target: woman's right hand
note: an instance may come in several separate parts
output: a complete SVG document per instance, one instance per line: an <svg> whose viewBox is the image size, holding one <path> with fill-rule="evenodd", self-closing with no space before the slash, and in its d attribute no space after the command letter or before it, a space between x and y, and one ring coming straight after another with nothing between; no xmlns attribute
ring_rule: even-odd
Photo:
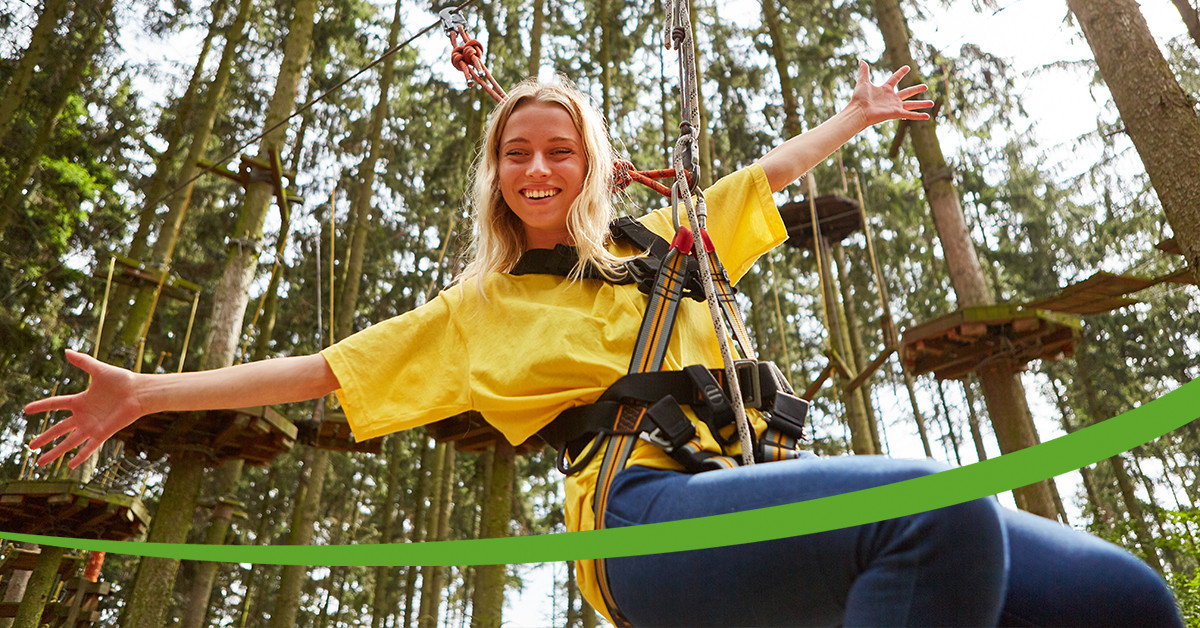
<svg viewBox="0 0 1200 628"><path fill-rule="evenodd" d="M64 410L71 414L44 431L30 442L30 449L42 449L60 437L64 437L58 444L38 458L37 465L46 465L79 446L79 451L67 464L74 469L99 448L108 438L146 413L138 398L137 384L139 375L127 370L107 364L75 351L66 350L66 357L69 362L90 375L90 384L86 390L78 394L50 397L29 403L24 409L27 414Z"/></svg>

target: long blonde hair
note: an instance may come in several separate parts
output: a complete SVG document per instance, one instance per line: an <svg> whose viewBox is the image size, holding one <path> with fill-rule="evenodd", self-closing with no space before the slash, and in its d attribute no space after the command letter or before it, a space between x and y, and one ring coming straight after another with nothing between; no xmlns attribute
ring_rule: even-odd
<svg viewBox="0 0 1200 628"><path fill-rule="evenodd" d="M472 198L474 225L474 257L459 276L460 281L473 277L480 278L489 272L509 272L528 247L522 221L507 205L503 198L499 180L499 146L505 126L515 110L526 104L557 104L569 113L582 140L587 167L582 189L568 210L567 228L580 259L570 275L579 278L589 265L612 277L623 275L623 258L613 255L606 247L610 240L608 225L615 215L610 195L613 177L614 151L602 117L580 92L570 86L542 83L529 79L508 92L508 96L489 114L483 141L475 162L472 175Z"/></svg>

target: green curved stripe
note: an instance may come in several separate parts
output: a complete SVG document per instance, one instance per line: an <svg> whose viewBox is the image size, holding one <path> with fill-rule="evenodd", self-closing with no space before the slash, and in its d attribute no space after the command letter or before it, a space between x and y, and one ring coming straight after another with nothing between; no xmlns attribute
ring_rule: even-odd
<svg viewBox="0 0 1200 628"><path fill-rule="evenodd" d="M1172 431L1200 416L1200 380L1195 380L1170 393L1112 419L1028 449L929 476L865 490L798 503L710 517L616 529L522 537L441 542L323 546L228 546L107 541L0 532L1 536L17 541L139 556L240 563L343 566L515 564L635 555L687 550L776 539L857 525L942 507L1006 491L1083 467L1127 450Z"/></svg>

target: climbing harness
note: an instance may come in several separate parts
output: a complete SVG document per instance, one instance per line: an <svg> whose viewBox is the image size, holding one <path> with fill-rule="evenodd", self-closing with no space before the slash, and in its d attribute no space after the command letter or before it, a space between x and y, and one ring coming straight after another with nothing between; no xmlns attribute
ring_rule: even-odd
<svg viewBox="0 0 1200 628"><path fill-rule="evenodd" d="M688 0L671 0L665 46L678 52L682 119L670 169L641 172L625 159L614 162L613 191L618 192L637 180L669 198L674 232L670 243L631 218L618 219L610 226L614 240L623 241L646 253L626 263L624 277L612 278L594 268L586 268L583 277L621 284L635 283L649 297L626 375L610 386L596 402L565 411L538 433L558 451L556 467L565 474L575 474L601 455L593 509L595 527L603 528L609 490L616 475L625 467L639 439L657 446L691 473L798 457L808 405L794 393L784 376L772 362L758 362L738 308L729 278L706 231L706 203L698 184L700 169L699 128L701 124L695 54ZM683 297L707 303L724 365L720 370L696 364L675 372L661 370ZM453 8L438 14L451 43L451 64L500 103L506 96L482 61L482 45L467 34L465 19ZM578 262L576 250L562 246L527 251L509 273L570 275ZM620 626L629 626L611 594L604 560L594 560L597 581L610 617ZM695 423L684 413L687 405L717 443L720 451L705 451ZM754 434L745 408L757 409L768 426L759 437ZM726 447L739 443L740 459L726 455ZM741 358L735 358L729 336L737 343ZM655 179L675 178L670 188ZM686 211L687 225L681 224L680 211Z"/></svg>

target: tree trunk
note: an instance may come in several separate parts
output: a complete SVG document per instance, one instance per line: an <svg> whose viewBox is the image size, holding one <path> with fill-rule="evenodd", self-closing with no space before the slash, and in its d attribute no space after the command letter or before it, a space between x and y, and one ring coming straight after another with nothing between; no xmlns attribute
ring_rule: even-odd
<svg viewBox="0 0 1200 628"><path fill-rule="evenodd" d="M783 33L776 0L762 0L763 22L768 31L770 52L780 84L783 104L784 120L783 129L785 139L799 135L802 130L798 101L789 70L789 60L784 48L784 42L790 39Z"/></svg>
<svg viewBox="0 0 1200 628"><path fill-rule="evenodd" d="M0 144L5 140L18 109L23 101L36 67L41 63L46 50L54 39L54 30L65 14L69 0L45 0L37 22L31 34L30 42L11 74L8 85L0 102Z"/></svg>
<svg viewBox="0 0 1200 628"><path fill-rule="evenodd" d="M1162 575L1164 571L1147 525L1144 513L1135 495L1133 483L1128 474L1123 458L1118 455L1108 459L1115 475L1117 483L1128 513L1130 522L1146 562Z"/></svg>
<svg viewBox="0 0 1200 628"><path fill-rule="evenodd" d="M1187 28L1189 34L1197 46L1200 47L1200 14L1195 7L1191 5L1190 0L1171 0L1179 12L1183 21Z"/></svg>
<svg viewBox="0 0 1200 628"><path fill-rule="evenodd" d="M430 449L427 438L423 438L412 517L411 518L413 531L411 541L415 543L424 541L428 536L429 523L431 508L425 508L425 501L429 493L431 479L441 474L437 471L441 458L441 449ZM402 626L413 626L413 613L417 605L416 582L419 569L411 566L406 570L404 592L405 601Z"/></svg>
<svg viewBox="0 0 1200 628"><path fill-rule="evenodd" d="M919 407L915 390L915 382L913 377L907 370L903 370L903 377L909 397L915 421L920 439L922 443L926 458L932 458L932 452L923 415Z"/></svg>
<svg viewBox="0 0 1200 628"><path fill-rule="evenodd" d="M395 542L395 515L397 507L402 459L400 452L403 440L398 434L392 434L383 438L387 459L385 494L380 514L379 533L379 542L385 544ZM394 585L395 567L379 566L374 568L374 585L371 597L371 628L381 628L388 613L388 594Z"/></svg>
<svg viewBox="0 0 1200 628"><path fill-rule="evenodd" d="M232 504L223 498L231 494L241 475L244 465L243 460L230 460L222 465L214 494L217 500L214 505L204 543L212 545L224 544L229 531L233 512ZM196 569L184 614L180 624L181 628L199 628L203 626L209 605L216 574L221 564L213 562L201 562L196 565Z"/></svg>
<svg viewBox="0 0 1200 628"><path fill-rule="evenodd" d="M975 404L975 398L973 390L973 384L968 378L962 381L963 390L968 409L968 417L969 427L977 455L978 461L984 461L988 459L981 431L980 424Z"/></svg>
<svg viewBox="0 0 1200 628"><path fill-rule="evenodd" d="M158 156L154 172L145 185L137 229L131 239L127 254L131 259L140 261L146 254L150 230L157 221L157 208L169 186L176 182L174 168L182 150L180 144L194 113L195 101L199 91L205 63L220 21L227 7L227 0L214 0L212 7L213 18L185 92L176 104L173 121L166 137L167 148ZM109 357L121 322L128 316L112 315L118 312L125 313L132 288L123 284L115 284L109 302L113 311L103 323L97 355Z"/></svg>
<svg viewBox="0 0 1200 628"><path fill-rule="evenodd" d="M960 307L988 305L993 302L981 266L968 230L953 179L953 173L946 161L936 134L936 119L925 121L907 121L913 150L919 160L925 192L944 253L951 281ZM978 370L989 415L1002 453L1009 453L1037 444L1025 394L1016 374L1017 365L1004 361L996 361ZM908 65L913 69L900 83L901 88L924 82L911 54L907 24L897 0L875 0L876 17L885 42L885 55L893 67ZM1044 481L1014 490L1023 509L1051 519L1057 517L1051 485Z"/></svg>
<svg viewBox="0 0 1200 628"><path fill-rule="evenodd" d="M236 17L229 30L219 64L202 108L197 112L191 132L191 142L176 180L183 181L193 176L204 153L223 100L231 76L237 49L249 17L252 0L240 0ZM161 220L156 240L151 253L151 266L165 272L169 268L194 187L194 182L187 184L168 199L168 210ZM155 306L155 288L146 287L139 290L116 342L121 346L135 346L141 341ZM232 364L232 353L228 361L216 362L207 351L203 368L210 369ZM232 296L218 292L216 299L220 302ZM142 365L138 364L133 367L140 372ZM158 198L149 198L147 202L154 202Z"/></svg>
<svg viewBox="0 0 1200 628"><path fill-rule="evenodd" d="M1109 0L1102 2L1067 0L1068 7L1077 18L1132 141L1161 202L1165 214L1195 279L1200 283L1200 158L1200 121L1193 101L1179 85L1149 29L1136 0Z"/></svg>
<svg viewBox="0 0 1200 628"><path fill-rule="evenodd" d="M867 364L862 345L860 328L849 276L849 259L842 243L837 243L831 248L837 272L843 316L845 323L845 336L849 352L848 360L854 371L854 378L863 371ZM880 436L878 423L872 402L871 385L869 379L849 394L858 396L873 445L875 454L883 454L883 443Z"/></svg>
<svg viewBox="0 0 1200 628"><path fill-rule="evenodd" d="M253 279L266 215L274 193L273 184L268 181L256 181L247 185L226 268L214 291L218 297L213 303L203 368L213 368L232 364L242 326L242 322L249 296L248 289ZM268 161L283 148L287 125L286 121L294 106L302 73L306 66L311 46L316 0L297 0L284 45L284 53L274 92L264 123L264 129L272 129L261 140L258 154L260 159Z"/></svg>
<svg viewBox="0 0 1200 628"><path fill-rule="evenodd" d="M206 461L200 453L184 452L170 456L171 466L164 485L162 495L148 531L147 543L185 543L190 531ZM163 625L169 609L175 580L180 563L179 559L144 557L139 563L134 581L119 625L155 627Z"/></svg>
<svg viewBox="0 0 1200 628"><path fill-rule="evenodd" d="M66 553L66 548L43 545L25 589L25 593L12 624L13 628L38 628L45 607L50 598L52 586L57 578L57 573L61 562Z"/></svg>
<svg viewBox="0 0 1200 628"><path fill-rule="evenodd" d="M532 8L532 24L529 37L530 41L530 51L526 71L527 77L538 77L542 53L542 40L544 31L545 13L545 0L534 0Z"/></svg>
<svg viewBox="0 0 1200 628"><path fill-rule="evenodd" d="M499 538L507 536L513 507L513 488L515 465L515 448L505 440L499 439L495 445L490 481L479 538ZM480 565L476 571L475 591L472 600L471 628L500 628L502 615L507 565Z"/></svg>
<svg viewBox="0 0 1200 628"><path fill-rule="evenodd" d="M441 541L447 538L455 455L454 446L439 443L441 450L441 462L438 468L436 508L431 508L429 520L431 536L426 539L432 541ZM444 582L445 567L430 566L422 569L421 611L418 620L418 628L433 628L437 625Z"/></svg>
<svg viewBox="0 0 1200 628"><path fill-rule="evenodd" d="M383 61L379 85L380 97L373 109L367 135L368 145L366 153L359 165L357 175L357 190L353 197L351 212L355 226L348 255L348 263L339 306L337 326L340 338L347 336L353 331L353 322L356 311L365 248L370 223L369 216L371 209L376 166L382 141L381 136L382 127L388 113L390 87L394 76L394 54ZM388 50L396 45L401 27L401 3L397 2L388 40Z"/></svg>
<svg viewBox="0 0 1200 628"><path fill-rule="evenodd" d="M320 504L329 465L329 451L324 449L307 448L305 455L305 471L298 488L287 543L291 545L307 545L312 541L313 526ZM281 569L280 582L270 622L271 628L291 628L297 625L296 619L307 569L304 565L286 565Z"/></svg>

